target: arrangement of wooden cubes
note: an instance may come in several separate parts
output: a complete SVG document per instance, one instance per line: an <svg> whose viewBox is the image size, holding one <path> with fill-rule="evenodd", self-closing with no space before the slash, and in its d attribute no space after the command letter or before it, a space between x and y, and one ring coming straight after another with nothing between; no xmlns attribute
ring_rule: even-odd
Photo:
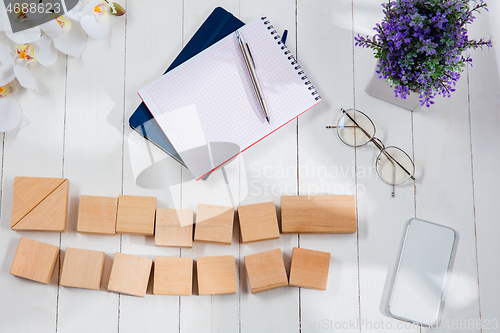
<svg viewBox="0 0 500 333"><path fill-rule="evenodd" d="M118 202L118 198L112 197L105 197L81 195L80 198L77 231L81 233L99 234L112 235L117 234L115 230L116 226Z"/></svg>
<svg viewBox="0 0 500 333"><path fill-rule="evenodd" d="M230 245L232 241L234 214L234 208L230 207L213 205L199 204L197 210L196 223L195 227L194 240L200 242L209 242Z"/></svg>
<svg viewBox="0 0 500 333"><path fill-rule="evenodd" d="M233 294L237 292L235 266L235 259L233 255L228 255L226 256L198 257L197 262L198 291L200 295L229 294Z"/></svg>
<svg viewBox="0 0 500 333"><path fill-rule="evenodd" d="M290 271L290 277L289 284L293 286L314 289L326 290L328 277L330 258L330 253L294 247L292 251L292 255Z"/></svg>
<svg viewBox="0 0 500 333"><path fill-rule="evenodd" d="M101 251L97 251L72 248L66 248L60 281L61 286L96 290L100 290L101 279L104 265L105 253Z"/></svg>
<svg viewBox="0 0 500 333"><path fill-rule="evenodd" d="M153 236L154 234L154 230L156 206L156 197L135 196L121 195L119 196L116 229L116 233L120 233L140 235Z"/></svg>
<svg viewBox="0 0 500 333"><path fill-rule="evenodd" d="M151 271L153 261L151 259L134 256L117 252L115 255L112 266L107 289L111 291L122 293L135 296L145 297Z"/></svg>
<svg viewBox="0 0 500 333"><path fill-rule="evenodd" d="M153 294L168 295L190 296L192 292L193 262L193 258L183 257L155 257L154 270L154 275Z"/></svg>
<svg viewBox="0 0 500 333"><path fill-rule="evenodd" d="M65 232L67 228L69 186L68 179L58 178L24 177L15 177L14 182L14 187L11 226L13 230L49 231L58 232Z"/></svg>
<svg viewBox="0 0 500 333"><path fill-rule="evenodd" d="M59 247L41 242L26 238L21 237L10 272L10 274L46 284L49 284L59 253Z"/></svg>
<svg viewBox="0 0 500 333"><path fill-rule="evenodd" d="M282 233L356 233L356 220L355 197L351 195L301 195L295 196L281 196L281 217Z"/></svg>
<svg viewBox="0 0 500 333"><path fill-rule="evenodd" d="M256 204L240 206L238 208L238 212L242 243L246 243L265 240L276 239L280 237L280 235L277 218L275 206L274 202L265 202Z"/></svg>
<svg viewBox="0 0 500 333"><path fill-rule="evenodd" d="M194 214L192 210L182 209L156 209L156 216L155 241L155 246L163 246L184 247L191 248L193 243L193 218Z"/></svg>
<svg viewBox="0 0 500 333"><path fill-rule="evenodd" d="M288 281L283 259L280 248L272 250L245 256L244 259L247 273L252 294L255 293L288 285Z"/></svg>

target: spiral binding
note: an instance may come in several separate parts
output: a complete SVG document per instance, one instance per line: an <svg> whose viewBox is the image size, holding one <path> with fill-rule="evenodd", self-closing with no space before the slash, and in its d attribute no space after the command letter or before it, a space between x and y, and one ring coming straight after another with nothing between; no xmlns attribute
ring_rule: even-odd
<svg viewBox="0 0 500 333"><path fill-rule="evenodd" d="M301 76L301 80L305 81L304 83L308 88L311 92L311 96L316 96L315 99L316 101L321 99L320 95L317 92L314 87L308 79L307 81L307 76L305 75L303 70L301 70L301 66L297 62L295 58L281 40L281 38L270 22L266 17L261 17L261 19L267 27L268 30L271 30L270 34L273 35L275 40L278 40L276 44L281 45L281 50L283 50L285 55L288 55L287 59L291 61L290 65L295 65L293 69L297 71L297 74Z"/></svg>

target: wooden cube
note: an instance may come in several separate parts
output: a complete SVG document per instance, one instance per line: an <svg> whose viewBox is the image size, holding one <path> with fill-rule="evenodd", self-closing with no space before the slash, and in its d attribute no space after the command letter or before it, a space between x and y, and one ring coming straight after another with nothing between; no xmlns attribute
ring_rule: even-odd
<svg viewBox="0 0 500 333"><path fill-rule="evenodd" d="M225 256L199 257L197 259L197 267L198 287L199 295L228 294L233 294L237 292L235 266L235 260L233 255L229 255Z"/></svg>
<svg viewBox="0 0 500 333"><path fill-rule="evenodd" d="M330 253L300 248L293 247L290 271L290 277L289 284L292 286L315 289L326 290L328 277L330 258Z"/></svg>
<svg viewBox="0 0 500 333"><path fill-rule="evenodd" d="M279 249L272 250L245 256L244 259L247 273L252 294L255 293L288 285L288 280L281 251L280 249Z"/></svg>
<svg viewBox="0 0 500 333"><path fill-rule="evenodd" d="M278 224L275 206L274 202L267 202L256 204L246 205L238 207L238 212L242 243L245 243L279 238L280 234Z"/></svg>
<svg viewBox="0 0 500 333"><path fill-rule="evenodd" d="M150 259L116 252L114 258L110 275L107 290L136 296L145 297L151 271L153 261Z"/></svg>
<svg viewBox="0 0 500 333"><path fill-rule="evenodd" d="M282 232L285 233L356 233L356 215L355 198L351 195L300 195L298 196L282 196L281 200Z"/></svg>
<svg viewBox="0 0 500 333"><path fill-rule="evenodd" d="M141 235L152 236L154 235L154 229L156 205L156 197L135 196L119 195L116 229L116 233L121 233Z"/></svg>
<svg viewBox="0 0 500 333"><path fill-rule="evenodd" d="M116 234L115 228L116 228L117 211L118 203L118 198L112 197L105 197L81 195L80 198L77 231L81 233L101 234L112 235Z"/></svg>
<svg viewBox="0 0 500 333"><path fill-rule="evenodd" d="M14 181L14 187L11 226L12 229L17 231L22 230L41 231L65 232L67 228L69 186L69 180L60 178L21 177L16 177Z"/></svg>
<svg viewBox="0 0 500 333"><path fill-rule="evenodd" d="M101 251L96 251L72 248L67 247L65 251L64 259L60 281L60 286L99 290L100 288L101 280L105 258L105 253Z"/></svg>
<svg viewBox="0 0 500 333"><path fill-rule="evenodd" d="M46 284L49 284L59 253L59 247L41 242L26 238L21 237L14 259L13 263L11 267L10 274Z"/></svg>
<svg viewBox="0 0 500 333"><path fill-rule="evenodd" d="M155 257L154 270L154 277L153 294L168 295L190 296L192 294L193 264L193 259L188 257Z"/></svg>
<svg viewBox="0 0 500 333"><path fill-rule="evenodd" d="M232 240L234 213L234 207L200 204L199 203L197 211L194 240L201 242L210 242L231 245Z"/></svg>
<svg viewBox="0 0 500 333"><path fill-rule="evenodd" d="M192 210L182 209L156 209L156 216L155 239L155 246L162 246L185 247L191 248L193 241L193 218L194 214Z"/></svg>

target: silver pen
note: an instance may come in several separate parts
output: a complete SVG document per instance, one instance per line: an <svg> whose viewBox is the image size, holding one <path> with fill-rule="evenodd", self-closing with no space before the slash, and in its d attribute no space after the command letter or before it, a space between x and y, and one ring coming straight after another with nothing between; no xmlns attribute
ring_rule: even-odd
<svg viewBox="0 0 500 333"><path fill-rule="evenodd" d="M267 121L270 125L270 120L267 108L265 101L263 92L258 79L255 68L255 64L252 57L248 44L244 42L238 30L236 30L236 34L238 43L243 57L250 77L258 100Z"/></svg>

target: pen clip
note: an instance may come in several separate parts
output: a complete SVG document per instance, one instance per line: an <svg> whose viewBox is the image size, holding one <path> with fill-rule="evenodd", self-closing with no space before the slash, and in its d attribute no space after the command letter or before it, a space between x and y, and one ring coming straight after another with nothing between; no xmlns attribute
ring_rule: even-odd
<svg viewBox="0 0 500 333"><path fill-rule="evenodd" d="M246 43L244 43L245 46L249 54L251 60L253 64L254 70L256 67L256 66L252 55L248 44Z"/></svg>

